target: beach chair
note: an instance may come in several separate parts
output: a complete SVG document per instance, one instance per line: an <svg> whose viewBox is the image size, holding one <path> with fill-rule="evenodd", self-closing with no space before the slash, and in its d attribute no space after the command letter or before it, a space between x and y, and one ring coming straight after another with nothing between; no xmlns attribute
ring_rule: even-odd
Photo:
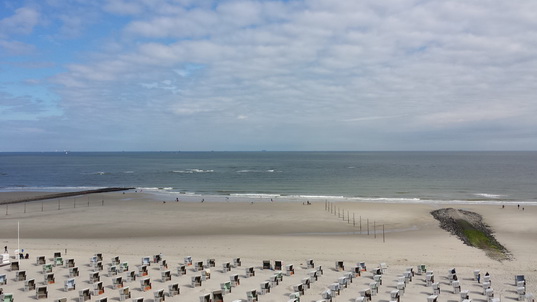
<svg viewBox="0 0 537 302"><path fill-rule="evenodd" d="M130 269L129 268L128 262L123 262L119 264L119 272L126 272Z"/></svg>
<svg viewBox="0 0 537 302"><path fill-rule="evenodd" d="M493 288L489 288L485 290L485 296L487 299L487 301L491 301L494 297L494 292Z"/></svg>
<svg viewBox="0 0 537 302"><path fill-rule="evenodd" d="M3 274L1 275L0 276L0 285L6 285L7 283L7 275Z"/></svg>
<svg viewBox="0 0 537 302"><path fill-rule="evenodd" d="M15 274L15 280L18 281L25 281L26 279L26 271L22 270L20 271L16 271Z"/></svg>
<svg viewBox="0 0 537 302"><path fill-rule="evenodd" d="M297 284L293 285L293 291L296 292L301 293L299 294L304 295L305 291L304 285L301 283L299 284Z"/></svg>
<svg viewBox="0 0 537 302"><path fill-rule="evenodd" d="M69 258L67 259L66 259L65 263L65 267L68 268L76 267L75 266L75 260L73 258Z"/></svg>
<svg viewBox="0 0 537 302"><path fill-rule="evenodd" d="M56 266L64 266L64 262L62 257L58 257L54 258L54 260L53 265Z"/></svg>
<svg viewBox="0 0 537 302"><path fill-rule="evenodd" d="M104 269L104 267L102 261L98 261L93 263L93 268L92 266L93 271L103 271Z"/></svg>
<svg viewBox="0 0 537 302"><path fill-rule="evenodd" d="M71 278L64 281L64 291L68 291L75 290L76 288L76 282L74 278Z"/></svg>
<svg viewBox="0 0 537 302"><path fill-rule="evenodd" d="M131 282L136 280L137 274L135 271L129 271L126 276L126 282Z"/></svg>
<svg viewBox="0 0 537 302"><path fill-rule="evenodd" d="M44 256L37 256L36 259L36 265L42 265L46 264L46 257Z"/></svg>
<svg viewBox="0 0 537 302"><path fill-rule="evenodd" d="M166 259L162 259L160 262L159 268L160 270L164 270L168 269L168 264Z"/></svg>
<svg viewBox="0 0 537 302"><path fill-rule="evenodd" d="M291 276L294 275L294 265L292 264L288 264L290 265L286 265L286 274L287 276Z"/></svg>
<svg viewBox="0 0 537 302"><path fill-rule="evenodd" d="M100 273L98 272L90 272L89 277L89 283L92 284L100 281Z"/></svg>
<svg viewBox="0 0 537 302"><path fill-rule="evenodd" d="M84 290L79 291L79 302L82 302L91 300L91 293L89 289L88 288L82 289Z"/></svg>
<svg viewBox="0 0 537 302"><path fill-rule="evenodd" d="M433 283L432 282L433 295L440 295L440 284L437 282Z"/></svg>
<svg viewBox="0 0 537 302"><path fill-rule="evenodd" d="M255 276L255 274L254 267L250 267L246 268L245 272L245 276L246 278Z"/></svg>
<svg viewBox="0 0 537 302"><path fill-rule="evenodd" d="M144 266L150 266L151 264L151 258L149 256L145 256L141 258L141 265Z"/></svg>
<svg viewBox="0 0 537 302"><path fill-rule="evenodd" d="M107 267L108 277L116 276L118 273L118 271L117 266L114 265Z"/></svg>
<svg viewBox="0 0 537 302"><path fill-rule="evenodd" d="M78 277L79 275L79 268L75 266L76 267L70 267L69 270L69 278L71 278Z"/></svg>
<svg viewBox="0 0 537 302"><path fill-rule="evenodd" d="M359 296L361 297L356 297L354 300L354 302L362 302L367 301L367 298L365 297Z"/></svg>
<svg viewBox="0 0 537 302"><path fill-rule="evenodd" d="M116 265L116 266L120 264L120 258L119 256L115 256L111 258L111 265Z"/></svg>
<svg viewBox="0 0 537 302"><path fill-rule="evenodd" d="M283 281L283 273L281 271L277 271L276 273L275 271L275 274L280 282Z"/></svg>
<svg viewBox="0 0 537 302"><path fill-rule="evenodd" d="M148 270L147 265L142 265L138 266L138 277L140 277L147 276L148 274Z"/></svg>
<svg viewBox="0 0 537 302"><path fill-rule="evenodd" d="M246 292L247 298L247 302L257 302L258 300L258 294L256 290L254 289L253 289Z"/></svg>
<svg viewBox="0 0 537 302"><path fill-rule="evenodd" d="M211 267L215 267L215 259L213 258L209 259L207 259L206 262L206 267L211 268Z"/></svg>
<svg viewBox="0 0 537 302"><path fill-rule="evenodd" d="M301 281L304 286L305 289L309 289L311 286L311 282L309 277L305 277L307 278L302 278L302 280Z"/></svg>
<svg viewBox="0 0 537 302"><path fill-rule="evenodd" d="M359 291L360 296L365 298L364 301L371 301L372 299L372 295L371 290L372 289L369 288Z"/></svg>
<svg viewBox="0 0 537 302"><path fill-rule="evenodd" d="M271 286L269 281L265 281L260 284L260 294L262 295L266 295L264 294L270 293Z"/></svg>
<svg viewBox="0 0 537 302"><path fill-rule="evenodd" d="M171 272L168 270L164 271L162 271L161 274L161 282L164 282L171 281Z"/></svg>
<svg viewBox="0 0 537 302"><path fill-rule="evenodd" d="M154 291L154 302L160 302L165 301L164 289L160 289L156 291Z"/></svg>
<svg viewBox="0 0 537 302"><path fill-rule="evenodd" d="M335 267L336 271L344 271L344 262L342 261L336 261L335 263Z"/></svg>
<svg viewBox="0 0 537 302"><path fill-rule="evenodd" d="M210 302L222 302L224 301L222 292L220 290L216 290L212 292L212 301Z"/></svg>
<svg viewBox="0 0 537 302"><path fill-rule="evenodd" d="M43 274L50 273L52 273L52 268L53 268L52 264L45 264L42 266L42 270Z"/></svg>
<svg viewBox="0 0 537 302"><path fill-rule="evenodd" d="M339 285L340 283L341 288L347 288L348 286L348 282L347 278L343 277L339 277L338 280Z"/></svg>
<svg viewBox="0 0 537 302"><path fill-rule="evenodd" d="M386 263L385 263L380 263L380 265L379 266L382 272L383 275L387 270L388 266Z"/></svg>
<svg viewBox="0 0 537 302"><path fill-rule="evenodd" d="M269 282L271 283L271 287L277 287L275 286L279 285L279 279L276 274L273 275L269 277Z"/></svg>
<svg viewBox="0 0 537 302"><path fill-rule="evenodd" d="M453 281L452 283L453 289L453 293L456 294L460 293L461 289L460 282L458 281Z"/></svg>
<svg viewBox="0 0 537 302"><path fill-rule="evenodd" d="M427 297L427 302L438 302L438 296L436 295L431 295Z"/></svg>
<svg viewBox="0 0 537 302"><path fill-rule="evenodd" d="M312 259L307 259L306 262L306 267L307 269L311 269L315 267L314 264L314 260Z"/></svg>
<svg viewBox="0 0 537 302"><path fill-rule="evenodd" d="M403 275L405 280L405 284L406 283L412 282L412 278L413 276L411 271L408 270L403 273Z"/></svg>
<svg viewBox="0 0 537 302"><path fill-rule="evenodd" d="M289 294L289 301L287 302L291 302L291 301L295 302L299 302L300 300L300 298L303 294L299 292L296 292Z"/></svg>
<svg viewBox="0 0 537 302"><path fill-rule="evenodd" d="M231 283L229 280L228 282L220 283L220 288L223 294L231 293L232 285L231 287Z"/></svg>
<svg viewBox="0 0 537 302"><path fill-rule="evenodd" d="M176 283L168 285L168 296L172 297L180 294L180 291L178 283Z"/></svg>
<svg viewBox="0 0 537 302"><path fill-rule="evenodd" d="M37 289L36 288L36 286L35 279L28 279L30 280L26 280L25 283L24 291L26 292Z"/></svg>
<svg viewBox="0 0 537 302"><path fill-rule="evenodd" d="M370 272L374 275L381 275L382 273L382 271L380 267L376 267L378 268L375 268Z"/></svg>
<svg viewBox="0 0 537 302"><path fill-rule="evenodd" d="M425 280L426 282L426 286L432 286L432 285L434 282L434 274L431 270L431 272L427 272L425 278L426 276Z"/></svg>
<svg viewBox="0 0 537 302"><path fill-rule="evenodd" d="M61 252L57 252L59 251L55 252L54 252L52 260L53 260L57 258L61 258L62 256L61 257Z"/></svg>
<svg viewBox="0 0 537 302"><path fill-rule="evenodd" d="M519 301L524 301L526 294L526 288L524 287L517 287L518 302Z"/></svg>
<svg viewBox="0 0 537 302"><path fill-rule="evenodd" d="M209 280L211 277L211 273L210 269L205 269L201 271L201 276L203 281Z"/></svg>
<svg viewBox="0 0 537 302"><path fill-rule="evenodd" d="M406 272L410 272L413 278L415 275L414 268L412 267L407 267L406 270Z"/></svg>
<svg viewBox="0 0 537 302"><path fill-rule="evenodd" d="M193 288L198 286L202 286L202 280L201 275L197 275L199 276L192 276L191 279L191 285Z"/></svg>
<svg viewBox="0 0 537 302"><path fill-rule="evenodd" d="M113 278L112 279L112 288L115 289L119 289L124 287L124 283L123 278L122 276L118 276Z"/></svg>
<svg viewBox="0 0 537 302"><path fill-rule="evenodd" d="M194 269L196 272L199 271L203 270L204 268L203 262L202 261L198 261L194 263Z"/></svg>
<svg viewBox="0 0 537 302"><path fill-rule="evenodd" d="M480 280L480 270L474 270L474 280L479 282Z"/></svg>
<svg viewBox="0 0 537 302"><path fill-rule="evenodd" d="M3 302L13 302L14 300L13 294L11 293L4 293L6 294L1 294L0 297L0 301Z"/></svg>
<svg viewBox="0 0 537 302"><path fill-rule="evenodd" d="M105 290L104 286L102 281L98 281L100 282L93 283L93 295L96 296L103 294L104 294Z"/></svg>
<svg viewBox="0 0 537 302"><path fill-rule="evenodd" d="M390 290L390 295L391 301L395 301L400 302L401 293L400 290L392 290L391 292Z"/></svg>
<svg viewBox="0 0 537 302"><path fill-rule="evenodd" d="M119 290L120 301L126 301L126 300L131 298L131 295L130 288L127 286L120 289Z"/></svg>
<svg viewBox="0 0 537 302"><path fill-rule="evenodd" d="M483 295L485 295L486 291L486 290L491 288L491 284L488 282L486 282L482 284L483 291Z"/></svg>
<svg viewBox="0 0 537 302"><path fill-rule="evenodd" d="M468 290L464 290L460 292L461 301L466 300L470 300L469 296L469 292Z"/></svg>
<svg viewBox="0 0 537 302"><path fill-rule="evenodd" d="M230 262L226 262L222 264L223 269L222 270L224 273L227 272L231 271L231 266Z"/></svg>
<svg viewBox="0 0 537 302"><path fill-rule="evenodd" d="M209 294L205 294L201 296L199 296L199 298L200 302L211 302L211 295Z"/></svg>
<svg viewBox="0 0 537 302"><path fill-rule="evenodd" d="M308 272L308 275L310 279L310 283L312 283L316 281L318 281L318 276L319 278L317 271L315 270Z"/></svg>
<svg viewBox="0 0 537 302"><path fill-rule="evenodd" d="M526 295L526 302L535 302L535 299L533 294L531 293L527 294Z"/></svg>
<svg viewBox="0 0 537 302"><path fill-rule="evenodd" d="M186 256L188 257L184 257L184 264L187 266L191 266L192 264L192 257L190 256Z"/></svg>
<svg viewBox="0 0 537 302"><path fill-rule="evenodd" d="M182 264L180 264L177 268L177 275L179 276L186 275L186 266Z"/></svg>
<svg viewBox="0 0 537 302"><path fill-rule="evenodd" d="M150 278L144 278L140 280L141 289L143 292L148 291L152 289Z"/></svg>
<svg viewBox="0 0 537 302"><path fill-rule="evenodd" d="M341 289L341 287L339 283L333 283L328 286L328 287L331 292L336 296L336 295L340 295Z"/></svg>
<svg viewBox="0 0 537 302"><path fill-rule="evenodd" d="M523 282L523 285L521 286L525 286L526 282L525 280L525 276L523 275L515 275L515 286L520 286L519 283L519 282Z"/></svg>
<svg viewBox="0 0 537 302"><path fill-rule="evenodd" d="M490 275L487 275L483 276L483 283L491 283L491 277Z"/></svg>
<svg viewBox="0 0 537 302"><path fill-rule="evenodd" d="M268 270L272 269L270 260L263 260L262 264L262 268L263 270L267 269Z"/></svg>
<svg viewBox="0 0 537 302"><path fill-rule="evenodd" d="M36 299L47 299L48 297L48 290L47 286L38 286L36 289Z"/></svg>
<svg viewBox="0 0 537 302"><path fill-rule="evenodd" d="M363 271L367 271L367 268L365 262L359 262L358 265L361 269Z"/></svg>
<svg viewBox="0 0 537 302"><path fill-rule="evenodd" d="M230 281L232 286L235 287L239 285L240 285L240 281L239 276L238 274L235 274L230 276Z"/></svg>
<svg viewBox="0 0 537 302"><path fill-rule="evenodd" d="M417 274L421 275L426 273L427 271L426 266L425 264L421 264L417 266Z"/></svg>
<svg viewBox="0 0 537 302"><path fill-rule="evenodd" d="M13 271L18 271L20 266L19 263L19 261L12 261L10 264L10 270Z"/></svg>
<svg viewBox="0 0 537 302"><path fill-rule="evenodd" d="M376 282L371 282L370 281L369 286L371 290L372 296L376 296L374 295L378 294L379 290L378 283Z"/></svg>
<svg viewBox="0 0 537 302"><path fill-rule="evenodd" d="M279 271L281 271L283 266L283 261L279 260L276 260L274 263L274 270Z"/></svg>
<svg viewBox="0 0 537 302"><path fill-rule="evenodd" d="M241 264L241 259L239 258L235 258L231 259L233 260L233 267L240 267L242 263Z"/></svg>
<svg viewBox="0 0 537 302"><path fill-rule="evenodd" d="M94 254L94 256L95 257L97 261L101 261L102 263L103 259L103 254L101 253L98 253Z"/></svg>
<svg viewBox="0 0 537 302"><path fill-rule="evenodd" d="M163 259L163 255L161 254L157 254L153 256L153 263L158 263Z"/></svg>
<svg viewBox="0 0 537 302"><path fill-rule="evenodd" d="M326 301L332 301L332 300L334 297L334 295L330 289L326 289L328 290L324 290L321 294L322 299L324 299Z"/></svg>
<svg viewBox="0 0 537 302"><path fill-rule="evenodd" d="M44 275L44 284L54 284L55 282L55 280L54 273L48 273Z"/></svg>
<svg viewBox="0 0 537 302"><path fill-rule="evenodd" d="M355 277L360 277L361 275L361 268L358 266L354 266L352 269L352 271Z"/></svg>
<svg viewBox="0 0 537 302"><path fill-rule="evenodd" d="M383 282L382 275L374 275L373 278L373 280L379 284L380 285L384 284L381 282Z"/></svg>

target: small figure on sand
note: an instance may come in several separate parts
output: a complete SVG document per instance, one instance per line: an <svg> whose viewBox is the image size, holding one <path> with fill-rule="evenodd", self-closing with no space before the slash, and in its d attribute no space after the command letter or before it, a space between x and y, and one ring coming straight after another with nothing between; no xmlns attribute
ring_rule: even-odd
<svg viewBox="0 0 537 302"><path fill-rule="evenodd" d="M5 248L5 253L8 253L8 249L6 245Z"/></svg>

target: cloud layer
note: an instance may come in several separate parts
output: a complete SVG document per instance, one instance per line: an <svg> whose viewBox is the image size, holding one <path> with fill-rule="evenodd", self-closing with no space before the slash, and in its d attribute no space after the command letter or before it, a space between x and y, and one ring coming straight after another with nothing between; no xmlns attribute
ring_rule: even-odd
<svg viewBox="0 0 537 302"><path fill-rule="evenodd" d="M429 1L351 1L315 0L293 1L149 1L145 0L71 1L50 0L41 2L9 2L0 18L0 52L3 58L0 81L0 140L13 142L0 151L75 150L456 150L533 150L537 149L536 89L537 3L530 1L503 2Z"/></svg>

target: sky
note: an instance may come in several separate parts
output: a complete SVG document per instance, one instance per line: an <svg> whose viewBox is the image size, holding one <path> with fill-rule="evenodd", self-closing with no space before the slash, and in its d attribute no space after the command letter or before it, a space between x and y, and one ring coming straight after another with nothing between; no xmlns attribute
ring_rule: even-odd
<svg viewBox="0 0 537 302"><path fill-rule="evenodd" d="M0 152L19 151L187 151L366 150L537 150L537 1L399 0L275 0L271 1L237 0L0 0Z"/></svg>

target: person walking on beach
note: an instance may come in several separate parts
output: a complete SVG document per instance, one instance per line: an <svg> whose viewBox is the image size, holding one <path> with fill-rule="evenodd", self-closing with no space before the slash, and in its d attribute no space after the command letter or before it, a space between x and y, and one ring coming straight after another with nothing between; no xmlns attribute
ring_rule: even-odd
<svg viewBox="0 0 537 302"><path fill-rule="evenodd" d="M5 253L8 253L8 249L6 245L5 248Z"/></svg>

